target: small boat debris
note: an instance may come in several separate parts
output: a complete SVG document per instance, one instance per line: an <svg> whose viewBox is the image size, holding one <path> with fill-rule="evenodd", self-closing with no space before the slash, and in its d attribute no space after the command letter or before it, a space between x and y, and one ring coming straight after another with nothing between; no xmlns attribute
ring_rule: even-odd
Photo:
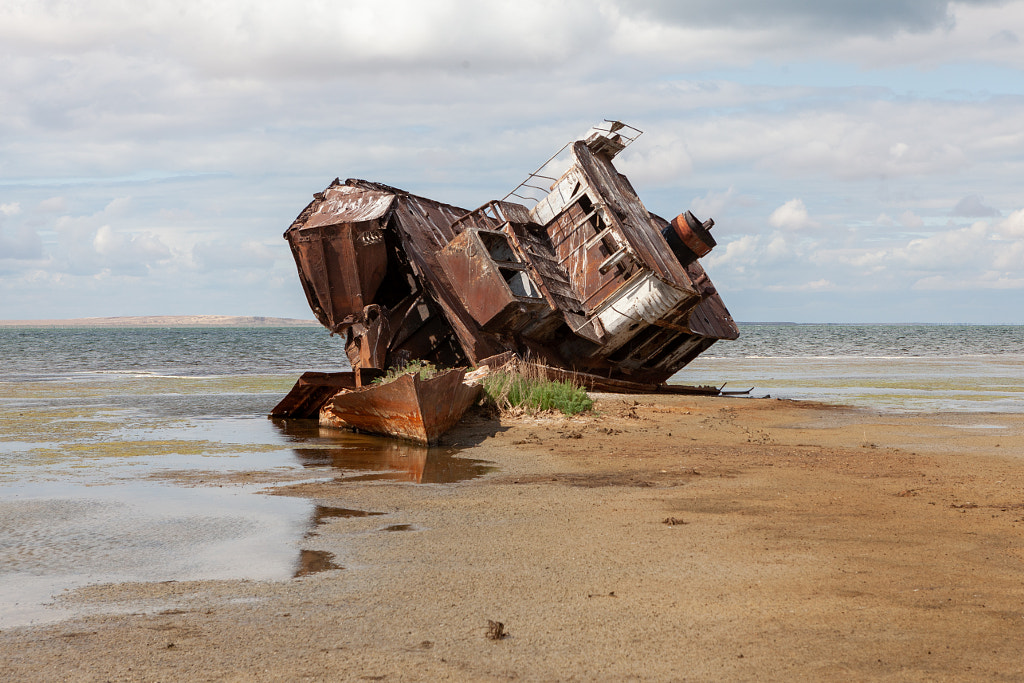
<svg viewBox="0 0 1024 683"><path fill-rule="evenodd" d="M291 390L270 412L270 418L307 419L317 419L322 406L339 391L353 389L367 385L377 378L383 377L385 373L381 370L371 369L362 369L352 372L325 373L321 372L307 372L302 374Z"/></svg>
<svg viewBox="0 0 1024 683"><path fill-rule="evenodd" d="M479 396L481 388L478 384L463 383L465 368L447 370L424 380L418 372L405 373L391 381L357 388L340 390L325 402L318 413L321 426L355 430L400 438L428 445L436 444L442 435L455 425Z"/></svg>
<svg viewBox="0 0 1024 683"><path fill-rule="evenodd" d="M620 121L607 121L566 146L509 194L470 211L379 183L355 179L333 181L302 212L283 235L290 245L305 295L316 318L333 334L341 335L353 373L305 374L271 416L305 417L329 404L334 415L378 414L376 429L405 435L404 428L387 430L385 423L406 421L405 413L374 409L380 389L364 389L363 376L420 359L440 367L477 366L509 352L547 368L552 378L567 379L592 390L626 393L719 393L714 387L678 387L665 381L720 339L737 339L739 330L698 259L715 247L711 219L700 221L688 210L669 221L648 211L627 179L614 168L613 158L642 133ZM450 386L435 395L431 384L410 379L402 383L406 398L430 405L449 400Z"/></svg>

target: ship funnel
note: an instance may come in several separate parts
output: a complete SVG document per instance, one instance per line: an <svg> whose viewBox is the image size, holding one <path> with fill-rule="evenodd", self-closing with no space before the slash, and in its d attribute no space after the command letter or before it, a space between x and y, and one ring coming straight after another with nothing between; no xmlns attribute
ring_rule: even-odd
<svg viewBox="0 0 1024 683"><path fill-rule="evenodd" d="M673 219L662 231L662 233L676 257L684 267L710 252L717 243L710 233L710 229L715 225L713 219L709 219L703 222L699 221L689 210Z"/></svg>

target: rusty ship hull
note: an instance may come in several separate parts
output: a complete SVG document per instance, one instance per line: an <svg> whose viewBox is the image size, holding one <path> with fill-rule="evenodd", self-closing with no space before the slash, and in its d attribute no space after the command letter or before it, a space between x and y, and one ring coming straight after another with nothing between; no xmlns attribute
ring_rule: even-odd
<svg viewBox="0 0 1024 683"><path fill-rule="evenodd" d="M422 379L418 373L406 373L389 382L341 390L325 401L319 411L320 426L347 429L399 438L426 445L436 444L442 435L454 426L476 400L480 392L480 386L463 383L465 368L448 370L428 379Z"/></svg>
<svg viewBox="0 0 1024 683"><path fill-rule="evenodd" d="M625 124L612 123L566 146L569 166L558 176L545 179L545 192L529 209L516 192L471 211L364 179L335 180L306 207L283 235L291 248L305 295L315 316L331 333L343 336L347 357L355 371L389 368L419 358L443 367L471 366L488 357L509 351L578 377L589 387L625 392L632 386L657 387L717 341L738 338L736 325L699 261L714 245L711 220L700 222L688 210L669 222L646 209L626 177L614 169L613 158L629 141ZM531 174L532 187L541 175Z"/></svg>

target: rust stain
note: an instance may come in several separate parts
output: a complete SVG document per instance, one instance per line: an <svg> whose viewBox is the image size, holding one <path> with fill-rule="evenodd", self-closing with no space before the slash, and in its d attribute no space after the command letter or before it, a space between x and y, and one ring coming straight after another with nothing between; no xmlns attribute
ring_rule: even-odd
<svg viewBox="0 0 1024 683"><path fill-rule="evenodd" d="M322 426L350 429L393 436L424 444L435 444L442 435L457 423L479 395L480 387L463 383L465 369L452 369L425 380L416 373L405 374L390 382L359 388L341 390L326 401L321 409L319 419Z"/></svg>

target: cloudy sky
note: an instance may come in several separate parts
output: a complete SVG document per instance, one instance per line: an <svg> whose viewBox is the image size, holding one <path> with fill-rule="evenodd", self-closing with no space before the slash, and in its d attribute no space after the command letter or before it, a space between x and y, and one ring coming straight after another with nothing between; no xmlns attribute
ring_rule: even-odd
<svg viewBox="0 0 1024 683"><path fill-rule="evenodd" d="M716 220L717 249L703 261L738 321L1024 323L1024 1L857 0L494 0L295 0L283 2L232 0L5 0L0 5L0 319L177 314L261 315L310 318L282 233L311 197L337 176L376 180L469 208L502 196L567 141L604 118L622 119L646 132L617 161L651 210L669 218L686 209Z"/></svg>

